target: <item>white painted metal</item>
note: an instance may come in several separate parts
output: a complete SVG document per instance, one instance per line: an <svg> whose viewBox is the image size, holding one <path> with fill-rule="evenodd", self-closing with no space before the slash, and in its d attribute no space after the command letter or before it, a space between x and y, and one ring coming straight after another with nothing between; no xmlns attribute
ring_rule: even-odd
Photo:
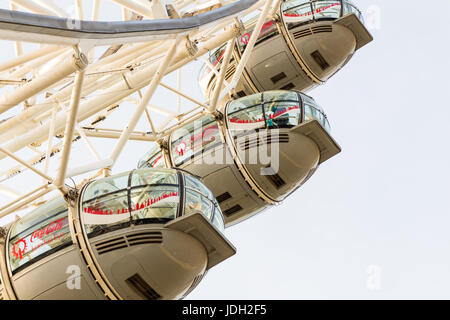
<svg viewBox="0 0 450 320"><path fill-rule="evenodd" d="M13 40L17 55L6 61L0 61L0 74L2 78L0 89L0 152L0 162L7 156L21 164L4 170L2 174L2 183L6 183L18 173L28 169L44 178L44 184L30 193L21 196L5 185L0 192L16 198L13 202L0 210L0 217L29 206L32 202L57 188L66 193L63 179L98 170L91 178L110 171L104 169L113 166L128 140L156 142L183 124L204 114L211 102L202 102L183 90L181 84L181 68L193 60L202 58L205 54L239 35L240 29L235 18L247 14L264 5L265 1L261 0L242 12L195 28L151 33L144 35L88 40L76 37L7 30L0 27L0 39ZM89 118L103 114L126 99L132 101L140 90L149 86L124 130L99 129L94 126L83 124ZM11 9L20 8L29 12L60 17L68 17L68 13L55 0L11 0ZM147 20L154 16L150 2L135 0L108 0L117 4L123 19L129 20L132 14L142 15ZM79 135L93 155L95 162L67 169L75 131ZM103 59L95 59L93 49L88 54L90 64L84 71L80 71L80 61L67 56L74 45L84 48L95 46L116 45ZM176 113L164 106L155 106L149 101L158 85L166 88L176 95ZM86 12L82 0L73 0L79 19L99 20L102 1L92 0L91 12ZM102 159L96 148L95 141L88 137L118 139L111 153L111 159ZM185 8L202 7L203 12L217 7L208 8L207 1L175 0L175 11L182 14ZM54 183L48 172L51 166L51 155L61 150L60 165ZM133 129L144 112L146 116L152 133L137 132ZM172 71L177 71L176 85L160 81ZM166 115L166 119L154 124L153 112ZM41 44L39 48L21 47L21 42L33 42ZM31 147L33 157L19 156L15 154ZM196 104L190 110L183 110L183 99ZM54 136L63 136L64 142L54 143ZM35 164L40 163L45 160L42 170L36 169ZM220 1L223 6L236 1ZM23 109L17 108L21 103L25 104Z"/></svg>
<svg viewBox="0 0 450 320"><path fill-rule="evenodd" d="M235 41L235 39L233 39L228 41L220 71L217 82L216 86L211 103L209 107L209 111L212 112L216 110L217 103L219 98L219 95L222 89L223 83L228 66L230 61L233 48Z"/></svg>
<svg viewBox="0 0 450 320"><path fill-rule="evenodd" d="M266 20L268 16L271 5L273 1L267 0L265 4L263 9L255 25L254 31L251 36L249 40L245 50L237 67L229 86L227 86L221 94L219 100L223 99L228 92L233 91L236 87L241 76L245 66L249 59L263 24Z"/></svg>
<svg viewBox="0 0 450 320"><path fill-rule="evenodd" d="M176 51L177 45L177 40L176 38L170 49L158 69L154 74L150 83L149 87L143 97L137 109L133 115L114 148L111 154L110 158L115 162L123 149L127 140L134 129L138 121L144 112L162 78L165 72L173 58Z"/></svg>
<svg viewBox="0 0 450 320"><path fill-rule="evenodd" d="M0 147L0 152L8 156L26 167L45 179L50 182L54 181L53 180L53 179L46 174L35 168L29 164L25 161L21 159L6 149L2 147Z"/></svg>
<svg viewBox="0 0 450 320"><path fill-rule="evenodd" d="M84 77L84 71L85 65L81 65L78 70L76 74L75 81L75 86L74 86L71 100L69 113L67 117L66 127L64 137L64 145L58 175L54 183L56 187L61 189L63 186L70 154L75 125L76 124L81 95L81 91L83 83ZM83 53L79 53L81 57L80 60L83 60Z"/></svg>

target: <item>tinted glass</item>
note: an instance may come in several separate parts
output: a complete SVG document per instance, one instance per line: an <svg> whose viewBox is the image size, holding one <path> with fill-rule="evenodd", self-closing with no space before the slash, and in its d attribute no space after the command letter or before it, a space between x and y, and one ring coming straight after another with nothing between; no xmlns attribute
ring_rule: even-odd
<svg viewBox="0 0 450 320"><path fill-rule="evenodd" d="M137 186L159 184L167 184L178 185L178 175L176 171L171 169L166 169L162 168L157 170L147 169L142 169L133 171L132 176L131 183L131 187Z"/></svg>
<svg viewBox="0 0 450 320"><path fill-rule="evenodd" d="M141 159L138 164L138 168L145 167L151 168L156 167L162 167L165 165L163 155L161 149L157 146L156 146Z"/></svg>
<svg viewBox="0 0 450 320"><path fill-rule="evenodd" d="M262 41L269 38L274 35L278 34L278 30L276 26L276 22L272 20L269 20L262 25L261 30L261 31L256 42L256 44L257 44ZM241 52L245 49L252 34L254 29L254 27L244 31L243 35L239 38L237 42L239 48ZM254 21L249 21L250 24ZM256 21L256 18L253 20Z"/></svg>
<svg viewBox="0 0 450 320"><path fill-rule="evenodd" d="M174 132L171 137L171 157L175 165L178 165L190 159L195 155L199 154L206 149L222 143L219 129L215 119L212 115L206 115L190 123Z"/></svg>
<svg viewBox="0 0 450 320"><path fill-rule="evenodd" d="M178 174L174 169L141 169L102 179L89 184L84 190L81 208L86 231L89 236L94 236L129 226L132 223L162 223L168 220L176 218L179 208L179 197Z"/></svg>
<svg viewBox="0 0 450 320"><path fill-rule="evenodd" d="M216 227L219 231L223 232L225 227L224 226L224 222L222 213L220 210L219 206L218 205L215 209L215 213L212 222Z"/></svg>
<svg viewBox="0 0 450 320"><path fill-rule="evenodd" d="M267 126L270 128L287 128L295 126L299 124L301 120L300 104L296 102L281 102L273 101L275 102L266 103L264 105L267 122Z"/></svg>
<svg viewBox="0 0 450 320"><path fill-rule="evenodd" d="M186 194L185 215L192 214L198 212L202 213L208 220L212 220L213 210L213 203L207 198L199 193L194 191L190 189L186 189Z"/></svg>
<svg viewBox="0 0 450 320"><path fill-rule="evenodd" d="M28 265L41 258L53 253L66 246L72 243L68 221L68 215L67 204L62 197L58 197L41 206L24 217L15 223L12 228L9 243L9 257L12 272L17 271L19 267Z"/></svg>
<svg viewBox="0 0 450 320"><path fill-rule="evenodd" d="M132 210L132 217L134 220L141 219L175 219L177 215L179 202L178 186L149 186L142 188L135 188L131 190L130 194Z"/></svg>

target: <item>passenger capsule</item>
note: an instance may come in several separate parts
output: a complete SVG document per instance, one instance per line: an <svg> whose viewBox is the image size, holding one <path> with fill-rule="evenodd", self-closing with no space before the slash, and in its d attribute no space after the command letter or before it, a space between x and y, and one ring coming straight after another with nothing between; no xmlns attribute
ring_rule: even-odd
<svg viewBox="0 0 450 320"><path fill-rule="evenodd" d="M311 97L296 91L268 91L229 101L224 107L222 119L217 119L209 113L184 125L171 133L166 149L155 148L143 157L137 167L152 167L163 166L167 163L174 167L189 171L202 178L203 183L212 191L224 214L226 226L237 223L272 205L278 204L310 178L320 164L340 152L340 147L331 136L328 120L323 111Z"/></svg>
<svg viewBox="0 0 450 320"><path fill-rule="evenodd" d="M209 269L235 253L235 249L223 235L224 225L221 211L211 191L194 176L174 169L159 168L155 169L139 169L90 182L83 187L69 205L63 197L54 198L10 225L4 243L6 255L1 262L1 275L0 292L4 298L33 299L171 299L182 298L195 288Z"/></svg>
<svg viewBox="0 0 450 320"><path fill-rule="evenodd" d="M325 82L346 64L357 50L373 40L372 36L364 26L361 12L349 0L317 0L313 1L297 0L282 1L278 14L280 19L267 21L263 26L246 66L236 88L236 94L240 97L265 90L284 89L288 90L295 89L303 92ZM206 97L210 97L214 91L217 73L221 66L226 44L214 51L209 58L209 62L203 65L199 74L199 84ZM246 29L241 37L237 39L232 58L225 75L225 81L231 81L235 71L252 33L256 22L256 18L246 23Z"/></svg>

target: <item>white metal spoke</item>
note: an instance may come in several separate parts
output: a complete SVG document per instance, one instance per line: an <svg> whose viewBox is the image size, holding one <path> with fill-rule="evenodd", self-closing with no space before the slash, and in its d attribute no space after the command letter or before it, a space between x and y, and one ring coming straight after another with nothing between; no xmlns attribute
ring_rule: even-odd
<svg viewBox="0 0 450 320"><path fill-rule="evenodd" d="M55 181L55 186L58 188L63 189L63 185L66 174L71 148L72 143L72 139L77 118L78 111L80 102L80 95L83 83L84 75L84 70L80 70L76 72L75 85L73 89L69 113L67 117L67 121L66 128L64 136L64 148L62 153L60 165L58 175Z"/></svg>
<svg viewBox="0 0 450 320"><path fill-rule="evenodd" d="M68 192L64 184L65 178L74 177L77 185L102 174L108 175L128 141L139 141L148 148L148 142L158 143L174 130L203 115L214 101L200 99L183 87L182 68L194 60L204 59L204 55L239 35L235 15L198 28L145 37L106 42L72 38L50 37L41 32L33 37L25 32L17 33L0 29L0 37L5 43L9 41L15 54L0 62L0 161L13 160L19 164L6 163L0 173L1 184L0 193L15 200L0 209L0 217L24 209L44 200L45 195L58 189L64 193ZM64 19L75 13L75 19L97 21L105 19L103 6L115 9L114 21L140 20L149 21L155 18L167 18L168 11L157 3L138 0L93 0L89 3L82 0L71 0L66 2L51 0L9 0L9 8ZM190 14L201 14L233 2L232 0L211 2L204 0L175 0L172 19L189 10ZM29 170L38 176L35 186L43 185L22 196L8 184ZM70 153L74 142L81 139L92 155L93 161L73 167L69 166ZM107 128L112 112L122 105L121 110L136 106L128 123L114 123L110 129L102 128L103 122ZM110 158L103 158L98 146L105 138L114 140ZM167 103L149 102L158 87L174 99ZM81 48L88 57L89 64L85 69L80 60L72 57L74 47ZM137 128L138 122L144 113L147 121L146 128ZM59 165L55 171L51 158L56 154L60 155ZM241 13L246 14L263 5L263 0ZM75 21L66 20L74 32L79 28ZM219 78L219 71L206 60L212 70ZM78 176L92 172L91 177L82 179ZM164 77L176 70L176 78ZM223 79L224 87L231 84ZM64 7L68 3L72 8Z"/></svg>

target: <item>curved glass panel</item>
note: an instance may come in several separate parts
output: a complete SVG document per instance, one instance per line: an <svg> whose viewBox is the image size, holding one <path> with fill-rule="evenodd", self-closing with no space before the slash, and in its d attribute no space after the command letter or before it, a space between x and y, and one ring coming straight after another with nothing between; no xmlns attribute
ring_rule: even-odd
<svg viewBox="0 0 450 320"><path fill-rule="evenodd" d="M301 103L297 92L293 91L268 91L263 93L264 107L264 112L267 125L268 128L289 128L298 125L301 120Z"/></svg>
<svg viewBox="0 0 450 320"><path fill-rule="evenodd" d="M323 1L316 1L312 3L312 10L313 8L314 18L317 20L330 19L337 19L341 17L341 3L340 1L332 0L326 1L321 0Z"/></svg>
<svg viewBox="0 0 450 320"><path fill-rule="evenodd" d="M129 178L129 173L127 172L115 176L109 177L92 182L84 190L81 210L87 235L93 234L97 235L107 231L111 231L122 228L130 223L130 206L129 206L127 190Z"/></svg>
<svg viewBox="0 0 450 320"><path fill-rule="evenodd" d="M177 172L171 169L165 169L153 170L146 169L142 170L133 171L130 185L131 189L130 193L132 220L153 219L172 219L176 218L178 212L179 198L178 176Z"/></svg>
<svg viewBox="0 0 450 320"><path fill-rule="evenodd" d="M262 27L256 43L258 43L275 35L278 34L278 30L276 26L276 23L273 19L264 23ZM222 63L222 59L224 55L226 47L226 43L212 52L208 59L212 66L214 66L218 70L218 65ZM237 43L239 48L242 52L245 48L249 40L254 28L250 28L245 30L242 36L237 39ZM198 77L198 81L202 82L205 81L207 75L209 75L212 71L207 64L203 64L200 70ZM257 17L249 21L248 24L255 24Z"/></svg>
<svg viewBox="0 0 450 320"><path fill-rule="evenodd" d="M168 185L166 184L173 185L178 185L178 175L176 171L172 169L160 168L156 170L146 169L136 170L132 172L131 187L149 185L156 185L154 184L161 185L161 184Z"/></svg>
<svg viewBox="0 0 450 320"><path fill-rule="evenodd" d="M165 219L164 222L168 219L175 219L177 215L179 202L178 186L170 186L167 185L163 186L150 186L137 188L133 188L130 192L131 205L132 209L132 220L153 219Z"/></svg>
<svg viewBox="0 0 450 320"><path fill-rule="evenodd" d="M215 198L212 192L202 183L197 179L188 174L184 174L185 180L185 185L186 187L194 190L208 197L210 200L215 201Z"/></svg>
<svg viewBox="0 0 450 320"><path fill-rule="evenodd" d="M185 197L186 195L185 215L194 214L192 213L200 212L204 214L207 219L211 221L213 213L213 202L203 195L191 189L186 188Z"/></svg>
<svg viewBox="0 0 450 320"><path fill-rule="evenodd" d="M204 214L206 218L222 232L224 231L224 225L223 216L219 206L213 194L201 181L194 177L189 174L184 174L185 180L185 215L196 213L194 212L200 212Z"/></svg>
<svg viewBox="0 0 450 320"><path fill-rule="evenodd" d="M218 204L216 204L214 212L214 216L212 222L212 223L219 231L223 232L225 228L224 222L223 215Z"/></svg>
<svg viewBox="0 0 450 320"><path fill-rule="evenodd" d="M128 184L128 180L129 172L124 173L105 178L95 181L89 185L89 187L85 189L83 197L85 202L90 200L88 199L93 199L102 197L104 195L110 194L127 188Z"/></svg>
<svg viewBox="0 0 450 320"><path fill-rule="evenodd" d="M293 1L286 1L282 3L281 8L283 19L288 26L290 28L313 20L314 16L313 15L313 11L310 1L305 2L304 0L295 0Z"/></svg>
<svg viewBox="0 0 450 320"><path fill-rule="evenodd" d="M355 4L354 4L350 1L346 0L348 1L343 1L343 11L344 15L351 14L353 13L354 14L364 23L363 15L362 15L361 11L357 8Z"/></svg>
<svg viewBox="0 0 450 320"><path fill-rule="evenodd" d="M164 167L165 164L162 152L159 146L156 146L148 152L144 156L139 162L138 164L138 168L149 167L147 168L160 167Z"/></svg>
<svg viewBox="0 0 450 320"><path fill-rule="evenodd" d="M72 243L68 221L68 213L67 204L63 197L58 197L37 208L16 222L12 227L10 235L8 252L11 270L14 273L38 260L55 252L71 244Z"/></svg>
<svg viewBox="0 0 450 320"><path fill-rule="evenodd" d="M180 188L180 173L173 169L147 169L140 169L95 181L86 186L83 192L81 202L82 219L89 238L135 224L154 223L165 223L174 219L182 213L180 202L183 192ZM183 173L185 185L184 196L185 194L184 214L199 212L205 216L209 221L213 220L214 209L217 204L212 192L200 181L191 175Z"/></svg>
<svg viewBox="0 0 450 320"><path fill-rule="evenodd" d="M310 97L295 91L289 91L275 90L273 91L267 91L260 94L256 94L235 100L228 104L226 108L227 124L232 135L236 137L239 135L247 134L245 131L263 128L275 129L278 128L290 128L298 125L303 121L315 119L330 133L330 127L327 118L320 106ZM302 120L302 100L305 107L304 117Z"/></svg>
<svg viewBox="0 0 450 320"><path fill-rule="evenodd" d="M301 107L299 102L277 101L272 101L274 102L265 103L264 106L266 116L267 128L289 128L300 124L301 118Z"/></svg>
<svg viewBox="0 0 450 320"><path fill-rule="evenodd" d="M306 103L304 103L304 121L315 120L316 120L325 128L327 132L330 132L330 126L326 116L325 115L321 110L310 104Z"/></svg>
<svg viewBox="0 0 450 320"><path fill-rule="evenodd" d="M264 115L262 107L262 94L259 93L240 98L229 103L226 108L228 127L229 130L248 130L264 128L265 124Z"/></svg>
<svg viewBox="0 0 450 320"><path fill-rule="evenodd" d="M298 93L294 91L293 91L272 90L274 91L266 91L263 93L263 97L264 103L269 103L275 101L293 101L298 102L299 100Z"/></svg>
<svg viewBox="0 0 450 320"><path fill-rule="evenodd" d="M265 22L261 28L261 31L257 39L256 44L265 40L273 36L278 34L278 30L276 26L276 22L274 20L270 20L266 22ZM254 26L244 31L243 35L239 38L237 42L239 48L241 52L245 49L252 34L254 30ZM248 22L251 24L256 23L256 21L258 17L256 17Z"/></svg>
<svg viewBox="0 0 450 320"><path fill-rule="evenodd" d="M196 120L173 132L171 136L171 157L174 164L179 165L199 154L203 151L222 143L219 129L215 119L212 115L207 115Z"/></svg>
<svg viewBox="0 0 450 320"><path fill-rule="evenodd" d="M98 180L87 185L82 196L81 210L86 231L90 237L109 232L129 226L132 222L136 224L141 223L150 223L165 222L176 217L179 209L179 197L178 174L174 169L141 169Z"/></svg>
<svg viewBox="0 0 450 320"><path fill-rule="evenodd" d="M301 120L301 104L298 93L294 91L279 91L268 91L261 94L257 94L238 99L230 103L227 107L227 115L228 127L230 131L245 130L251 130L263 128L280 128L291 127L299 124Z"/></svg>
<svg viewBox="0 0 450 320"><path fill-rule="evenodd" d="M283 14L283 18L289 29L302 24L308 23L312 21L329 20L334 20L346 15L353 13L364 23L362 14L354 4L347 0L314 0L310 1L300 0L290 0L282 3L281 10Z"/></svg>
<svg viewBox="0 0 450 320"><path fill-rule="evenodd" d="M214 51L213 50L208 59L212 66L216 67L221 61L226 49L226 44L224 44ZM206 77L206 75L210 74L212 71L208 65L207 64L203 64L201 68L199 73L198 80L201 81Z"/></svg>

